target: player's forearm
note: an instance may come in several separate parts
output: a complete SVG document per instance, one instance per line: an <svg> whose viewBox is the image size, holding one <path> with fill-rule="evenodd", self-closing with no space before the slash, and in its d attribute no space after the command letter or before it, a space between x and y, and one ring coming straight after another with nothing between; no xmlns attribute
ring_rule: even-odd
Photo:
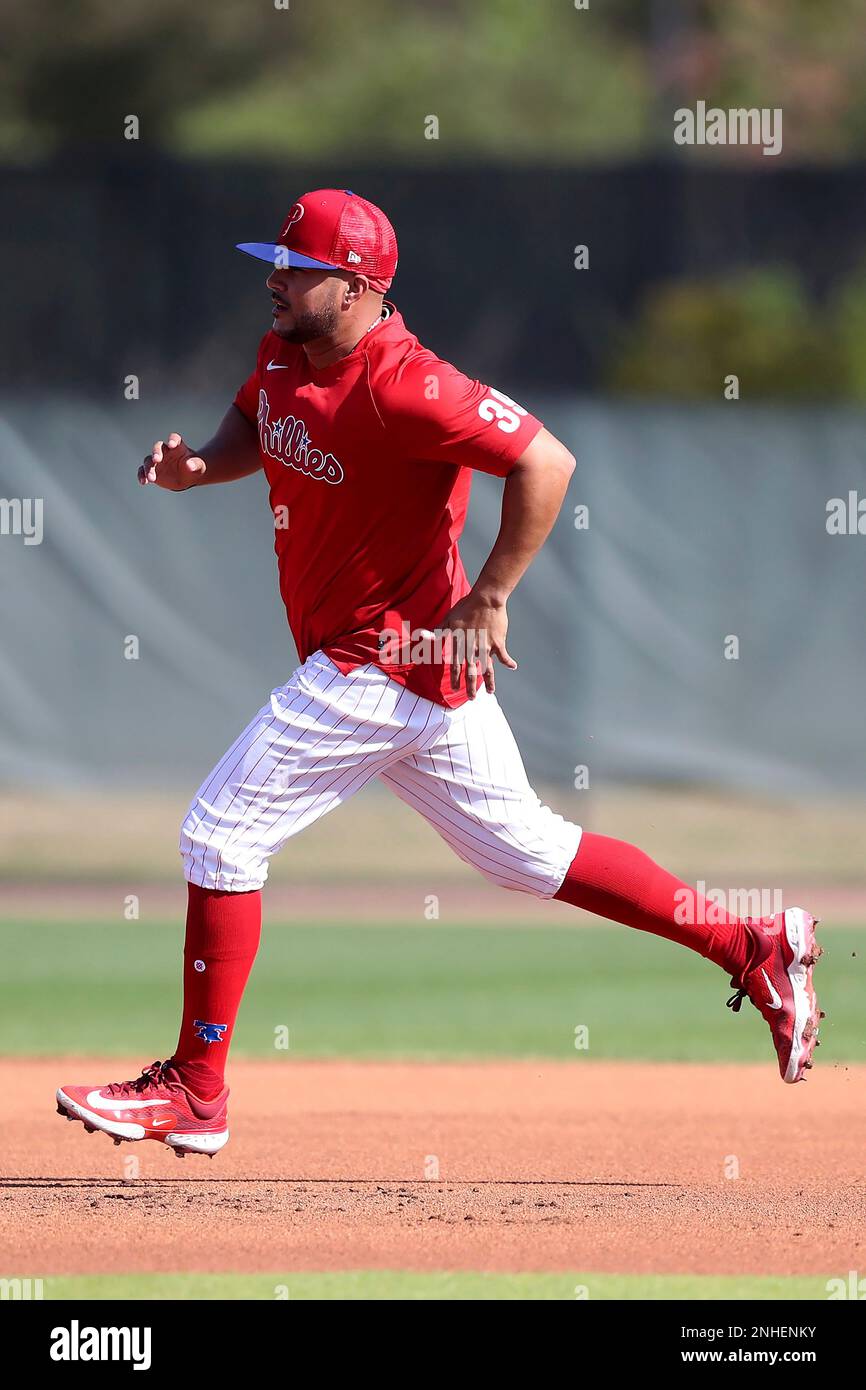
<svg viewBox="0 0 866 1390"><path fill-rule="evenodd" d="M575 463L567 449L543 429L505 479L500 529L496 542L473 588L490 603L504 603L512 592L545 542L558 516Z"/></svg>
<svg viewBox="0 0 866 1390"><path fill-rule="evenodd" d="M194 486L231 482L250 475L260 470L262 465L256 428L233 404L222 419L215 435L198 450L198 456L204 459L207 467Z"/></svg>

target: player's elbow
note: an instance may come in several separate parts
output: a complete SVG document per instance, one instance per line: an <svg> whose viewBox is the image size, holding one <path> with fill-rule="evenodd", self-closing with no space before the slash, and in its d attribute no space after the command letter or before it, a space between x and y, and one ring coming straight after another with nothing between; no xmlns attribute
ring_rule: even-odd
<svg viewBox="0 0 866 1390"><path fill-rule="evenodd" d="M570 479L576 468L576 459L565 446L558 442L559 446L559 453L558 466L566 479L566 481Z"/></svg>
<svg viewBox="0 0 866 1390"><path fill-rule="evenodd" d="M554 477L560 482L564 490L567 486L576 467L576 460L569 450L559 441L551 436L550 442L543 455L542 465L549 476Z"/></svg>
<svg viewBox="0 0 866 1390"><path fill-rule="evenodd" d="M558 477L562 483L566 487L576 466L575 458L562 442L543 428L532 442L518 461L517 467Z"/></svg>

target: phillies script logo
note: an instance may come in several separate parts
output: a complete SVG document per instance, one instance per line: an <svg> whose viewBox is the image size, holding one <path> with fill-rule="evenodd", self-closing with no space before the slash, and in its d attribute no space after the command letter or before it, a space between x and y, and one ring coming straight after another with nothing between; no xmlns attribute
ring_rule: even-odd
<svg viewBox="0 0 866 1390"><path fill-rule="evenodd" d="M337 485L344 480L344 471L341 465L331 453L323 454L321 450L310 448L311 441L303 421L291 415L271 421L269 417L269 402L265 390L260 388L257 418L262 452L273 459L314 479Z"/></svg>

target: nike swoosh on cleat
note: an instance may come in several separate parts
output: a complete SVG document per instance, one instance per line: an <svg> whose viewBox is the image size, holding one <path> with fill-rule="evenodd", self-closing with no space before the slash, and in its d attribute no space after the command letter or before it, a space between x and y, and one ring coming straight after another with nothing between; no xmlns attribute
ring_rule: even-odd
<svg viewBox="0 0 866 1390"><path fill-rule="evenodd" d="M782 999L774 987L769 978L765 969L762 966L761 972L771 996L770 1003L770 1007L777 1010L782 1008Z"/></svg>
<svg viewBox="0 0 866 1390"><path fill-rule="evenodd" d="M86 1099L86 1105L91 1108L100 1107L116 1111L127 1110L134 1110L166 1105L165 1099L147 1101L133 1100L126 1100L121 1098L103 1096L99 1090L94 1090L89 1093Z"/></svg>

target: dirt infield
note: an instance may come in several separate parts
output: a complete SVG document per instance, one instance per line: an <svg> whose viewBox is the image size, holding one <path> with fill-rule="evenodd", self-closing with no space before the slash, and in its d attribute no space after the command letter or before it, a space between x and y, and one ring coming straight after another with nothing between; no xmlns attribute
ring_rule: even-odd
<svg viewBox="0 0 866 1390"><path fill-rule="evenodd" d="M0 1065L5 1117L0 1144L0 1241L4 1275L155 1271L276 1271L369 1268L844 1275L866 1264L866 1068L827 1065L802 1086L784 1088L772 1067L605 1063L580 1058L568 1063L380 1064L276 1061L234 1065L230 1146L213 1161L188 1157L181 1162L155 1143L115 1146L54 1114L53 1091L57 1083L102 1082L136 1074L136 1062L5 1060Z"/></svg>

